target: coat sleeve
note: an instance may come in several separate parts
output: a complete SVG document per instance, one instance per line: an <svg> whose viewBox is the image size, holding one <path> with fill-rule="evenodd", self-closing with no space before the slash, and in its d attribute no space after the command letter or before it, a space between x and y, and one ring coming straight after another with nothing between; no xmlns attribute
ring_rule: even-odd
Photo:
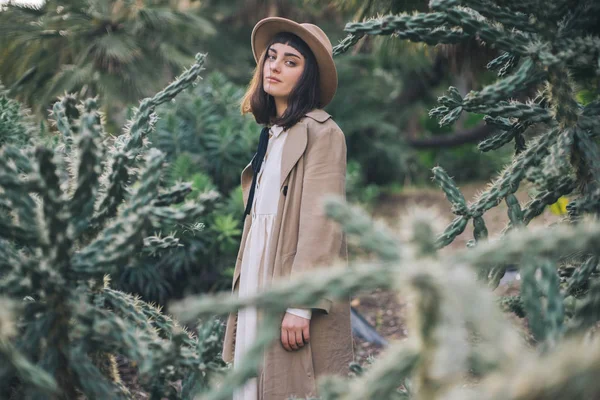
<svg viewBox="0 0 600 400"><path fill-rule="evenodd" d="M323 200L324 196L333 194L345 198L346 174L346 154L347 150L344 133L336 126L323 132L310 144L306 151L305 158L301 200L297 249L291 268L291 278L313 268L330 266L340 254L344 232L339 224L325 216ZM328 314L332 304L332 299L323 297L313 304L312 309L319 309ZM308 304L292 304L292 308L311 308Z"/></svg>

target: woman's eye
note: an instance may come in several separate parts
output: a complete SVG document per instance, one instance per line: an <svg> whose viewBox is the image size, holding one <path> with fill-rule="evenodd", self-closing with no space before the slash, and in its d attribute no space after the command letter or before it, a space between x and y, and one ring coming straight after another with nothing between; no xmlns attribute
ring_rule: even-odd
<svg viewBox="0 0 600 400"><path fill-rule="evenodd" d="M288 61L288 62L290 65L291 66L295 66L296 64L296 63L292 61Z"/></svg>

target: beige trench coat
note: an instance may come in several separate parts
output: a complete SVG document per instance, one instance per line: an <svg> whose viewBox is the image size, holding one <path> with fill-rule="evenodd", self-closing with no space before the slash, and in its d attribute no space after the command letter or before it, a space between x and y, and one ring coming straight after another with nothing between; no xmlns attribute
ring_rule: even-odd
<svg viewBox="0 0 600 400"><path fill-rule="evenodd" d="M322 195L335 194L345 197L346 160L347 149L344 134L328 113L319 108L308 113L290 129L283 148L278 209L272 232L273 249L267 256L266 269L271 281L260 285L268 285L279 279L290 279L296 274L313 268L331 265L334 260L347 261L347 247L345 235L337 223L325 217L322 205ZM326 374L347 375L354 355L350 319L350 297L340 300L321 298L313 309L310 324L310 342L297 351L287 352L278 338L265 352L262 373L259 382L259 400L281 400L293 395L303 398L307 396L317 396L316 378ZM233 362L237 313L230 313L227 323L222 356L224 361ZM232 292L237 292L241 265L241 259L252 218L246 216L232 284ZM241 173L244 207L247 203L253 174L250 162ZM291 308L310 308L303 304L289 304Z"/></svg>

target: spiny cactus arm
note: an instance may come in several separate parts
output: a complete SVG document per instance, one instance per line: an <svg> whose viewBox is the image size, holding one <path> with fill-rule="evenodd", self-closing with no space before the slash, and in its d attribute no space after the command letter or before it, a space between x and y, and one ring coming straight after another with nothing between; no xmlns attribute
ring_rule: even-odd
<svg viewBox="0 0 600 400"><path fill-rule="evenodd" d="M342 297L353 293L357 290L368 290L380 287L385 288L390 287L393 272L399 267L386 263L377 262L351 266L350 268L344 265L325 268L314 269L312 273L299 275L295 281L278 281L268 293L241 299L228 293L220 293L213 296L190 296L169 306L174 315L183 321L191 321L199 317L216 314L224 314L237 311L240 307L251 306L262 308L272 312L284 311L290 304L304 301L313 304L319 296L326 294L334 298ZM287 299L283 303L281 299Z"/></svg>
<svg viewBox="0 0 600 400"><path fill-rule="evenodd" d="M62 142L65 146L65 150L69 153L74 140L74 136L76 136L79 130L76 122L79 119L80 113L76 106L76 100L74 96L70 95L65 95L61 100L54 103L50 117L54 120L56 127L62 136Z"/></svg>
<svg viewBox="0 0 600 400"><path fill-rule="evenodd" d="M360 39L365 35L361 34L349 34L342 40L341 40L339 44L333 47L333 57L344 53L357 44Z"/></svg>
<svg viewBox="0 0 600 400"><path fill-rule="evenodd" d="M61 189L56 166L52 160L54 153L49 149L39 147L36 151L36 157L39 163L40 187L40 195L43 201L43 216L45 223L45 231L43 235L44 242L42 247L44 254L47 258L46 262L50 264L52 269L59 270L60 274L48 275L49 279L52 275L52 280L56 280L56 284L60 284L64 274L70 269L71 263L72 240L68 230L69 219L72 217L65 206L65 199L64 194Z"/></svg>
<svg viewBox="0 0 600 400"><path fill-rule="evenodd" d="M557 275L555 265L547 260L539 261L530 259L520 265L521 275L522 279L521 292L521 298L523 303L523 307L527 316L528 326L537 341L542 342L549 340L548 344L552 346L559 335L559 330L562 325L562 321L564 318L562 302L562 297L559 292ZM541 272L539 281L536 275L538 270ZM560 305L555 304L560 300ZM546 300L541 298L546 296Z"/></svg>
<svg viewBox="0 0 600 400"><path fill-rule="evenodd" d="M595 253L600 246L600 224L592 223L580 223L572 226L556 226L530 232L523 230L512 230L500 240L483 242L468 251L460 251L448 261L452 263L465 262L476 267L503 263L513 263L519 265L524 255L532 255L557 260L561 255L581 252ZM574 236L579 240L571 240Z"/></svg>
<svg viewBox="0 0 600 400"><path fill-rule="evenodd" d="M433 11L444 13L446 22L452 25L460 27L469 35L478 37L487 43L493 43L495 47L521 55L526 54L529 37L521 32L513 30L506 30L499 26L495 25L491 21L484 18L479 14L468 8L463 8L455 7L456 3L454 0L432 0L429 5ZM519 22L517 18L514 20Z"/></svg>
<svg viewBox="0 0 600 400"><path fill-rule="evenodd" d="M163 193L159 194L157 198L154 200L153 204L158 207L161 206L167 206L180 203L184 201L186 196L192 191L192 187L190 183L186 182L182 182L176 184Z"/></svg>
<svg viewBox="0 0 600 400"><path fill-rule="evenodd" d="M84 393L88 398L103 399L131 400L133 398L122 391L122 387L108 380L107 378L92 361L86 352L82 349L78 347L73 347L69 354L69 362L74 366L73 370Z"/></svg>
<svg viewBox="0 0 600 400"><path fill-rule="evenodd" d="M466 107L488 105L492 105L497 102L513 96L520 91L531 85L538 84L546 78L545 72L538 70L531 59L526 59L516 71L510 75L490 85L485 86L480 92L474 91L467 94L464 99L464 103Z"/></svg>
<svg viewBox="0 0 600 400"><path fill-rule="evenodd" d="M438 238L436 246L439 248L443 247L451 243L457 236L463 232L471 216L469 213L469 209L462 194L451 177L447 174L443 168L439 167L435 167L432 169L433 173L433 178L443 190L452 207L451 210L457 217L452 221Z"/></svg>
<svg viewBox="0 0 600 400"><path fill-rule="evenodd" d="M548 88L547 92L551 106L552 115L562 129L567 130L573 128L577 122L581 112L580 107L575 98L575 94L574 85L570 76L569 71L562 67L553 67L548 69Z"/></svg>
<svg viewBox="0 0 600 400"><path fill-rule="evenodd" d="M484 220L482 216L477 216L473 217L473 233L475 242L479 242L487 239L488 237L488 231Z"/></svg>
<svg viewBox="0 0 600 400"><path fill-rule="evenodd" d="M178 326L177 322L167 315L161 312L160 308L145 302L138 297L108 288L104 288L102 293L105 297L107 304L111 306L123 319L133 322L135 325L157 337L170 340L174 331L183 329ZM193 347L197 345L196 340L188 331L187 335L186 344Z"/></svg>
<svg viewBox="0 0 600 400"><path fill-rule="evenodd" d="M524 225L523 218L524 220L523 212L521 208L518 200L514 194L509 194L505 199L507 207L507 211L510 223L508 225L512 228L520 227Z"/></svg>
<svg viewBox="0 0 600 400"><path fill-rule="evenodd" d="M88 350L101 351L111 353L118 353L123 355L142 364L145 362L150 362L152 356L149 348L153 342L152 339L152 332L137 328L130 322L109 311L99 308L85 305L78 310L77 319L77 323L80 327L81 332L77 332L77 338L81 337L85 332L85 343L81 342L80 346L87 346Z"/></svg>
<svg viewBox="0 0 600 400"><path fill-rule="evenodd" d="M423 13L411 14L404 13L397 15L388 15L380 18L358 23L347 23L344 30L352 35L393 35L400 39L410 40L414 42L423 42L432 45L443 43L457 43L467 39L471 36L461 30L447 26L445 16L440 13Z"/></svg>
<svg viewBox="0 0 600 400"><path fill-rule="evenodd" d="M565 291L568 294L573 294L577 290L581 288L588 280L591 275L597 268L600 261L600 257L596 256L591 256L582 264L578 267L568 281Z"/></svg>
<svg viewBox="0 0 600 400"><path fill-rule="evenodd" d="M540 282L543 286L546 297L546 303L544 308L545 314L545 334L546 346L550 348L554 348L562 337L564 328L563 324L565 316L564 303L564 298L560 291L560 286L559 277L557 271L556 264L552 262L546 261L541 264L541 278Z"/></svg>
<svg viewBox="0 0 600 400"><path fill-rule="evenodd" d="M429 116L438 118L440 127L454 123L464 111L488 114L492 116L521 117L522 122L528 121L529 123L538 122L549 118L550 116L546 110L536 105L532 105L515 102L507 102L506 100L524 87L540 82L545 74L535 71L532 60L527 60L521 65L520 69L513 74L493 84L487 86L479 92L471 91L463 98L455 87L450 87L445 95L439 97L438 102L443 105L430 110Z"/></svg>
<svg viewBox="0 0 600 400"><path fill-rule="evenodd" d="M438 7L438 4L443 2L446 6L445 7L462 5L470 8L476 11L481 15L486 18L502 24L506 28L513 28L525 32L530 32L534 33L538 32L538 27L528 15L522 12L509 9L505 7L500 7L488 1L474 0L441 0L432 3L432 7Z"/></svg>
<svg viewBox="0 0 600 400"><path fill-rule="evenodd" d="M527 226L532 219L542 214L542 213L547 206L555 203L559 198L572 192L576 186L575 181L569 176L563 176L554 187L540 192L531 200L525 204L523 212L523 224Z"/></svg>
<svg viewBox="0 0 600 400"><path fill-rule="evenodd" d="M36 208L35 202L28 192L38 189L38 183L31 164L18 148L6 145L0 152L0 189L0 203L8 212L0 217L0 236L27 245L34 247L39 244L39 237L35 212L31 212ZM17 217L16 219L11 217L9 211L14 213Z"/></svg>
<svg viewBox="0 0 600 400"><path fill-rule="evenodd" d="M135 296L108 288L102 288L102 295L105 299L106 305L122 318L132 323L137 327L146 331L151 334L156 333L150 321L144 313L143 313L141 305L143 302L139 296Z"/></svg>
<svg viewBox="0 0 600 400"><path fill-rule="evenodd" d="M195 370L200 367L201 361L195 350L197 346L186 346L190 335L185 331L180 329L177 334L172 334L169 341L159 338L151 324L144 324L143 329L138 322L137 329L125 319L105 310L97 308L79 316L82 325L87 325L86 346L93 344L94 351L123 354L128 358L139 363L139 372L142 379L142 385L149 389L164 391L166 386L165 381L181 379L188 373L190 368ZM164 371L169 371L166 375Z"/></svg>
<svg viewBox="0 0 600 400"><path fill-rule="evenodd" d="M147 98L142 101L139 108L135 110L133 118L129 121L124 133L116 139L113 147L108 149L112 156L110 172L102 178L104 195L99 202L96 214L92 221L92 226L97 229L102 227L106 221L116 215L118 205L125 199L127 183L130 178L129 167L136 158L139 151L144 145L144 139L153 128L156 118L154 111L157 106L170 100L198 79L205 61L206 54L197 54L195 64L182 74L173 82L160 92L151 98Z"/></svg>
<svg viewBox="0 0 600 400"><path fill-rule="evenodd" d="M139 306L145 317L149 319L149 320L160 336L166 339L170 339L175 331L179 331L183 329L187 334L186 344L192 348L197 346L197 338L178 325L178 322L166 314L162 312L161 308L145 302L141 302Z"/></svg>
<svg viewBox="0 0 600 400"><path fill-rule="evenodd" d="M463 232L466 227L470 217L464 216L460 216L455 218L454 218L452 222L445 228L444 232L439 235L437 242L437 248L442 248L452 243L455 238Z"/></svg>
<svg viewBox="0 0 600 400"><path fill-rule="evenodd" d="M489 85L485 86L481 91L471 91L465 96L460 105L466 108L470 108L478 106L493 105L499 101L512 97L516 93L524 89L528 86L541 82L545 77L545 73L536 69L534 62L530 59L526 59L514 73Z"/></svg>
<svg viewBox="0 0 600 400"><path fill-rule="evenodd" d="M84 112L79 120L80 124L80 131L76 138L77 145L79 154L77 156L78 163L77 172L75 179L76 185L75 191L70 201L71 215L70 222L73 233L73 237L77 238L89 225L90 220L94 212L94 207L101 171L101 166L102 150L100 146L101 132L100 120L97 111L97 105L94 100L88 99L84 105Z"/></svg>
<svg viewBox="0 0 600 400"><path fill-rule="evenodd" d="M486 211L495 206L510 193L514 193L518 188L520 182L525 176L525 172L529 167L540 164L543 158L547 153L548 146L554 143L558 133L558 129L554 129L549 132L534 139L527 149L515 157L512 163L503 170L500 175L490 186L487 190L480 195L469 208L471 215L481 215Z"/></svg>
<svg viewBox="0 0 600 400"><path fill-rule="evenodd" d="M157 106L171 100L175 96L197 80L204 69L206 54L202 54L198 53L195 57L196 62L187 70L185 71L164 89L153 96L154 97L143 99L138 109L136 109L133 117L125 133L125 140L123 151L128 152L143 147L143 140L152 129L156 119L154 112Z"/></svg>
<svg viewBox="0 0 600 400"><path fill-rule="evenodd" d="M141 300L137 297L107 288L102 291L108 305L126 321L130 321L145 333L141 336L148 341L147 346L149 353L144 355L145 359L140 361L140 373L143 377L146 387L154 387L155 381L158 377L172 381L179 379L185 379L187 374L197 373L205 377L209 369L217 370L225 365L211 364L214 352L205 354L199 350L204 347L186 330L178 326L175 321ZM168 376L164 376L163 370L170 371ZM169 345L167 341L178 343Z"/></svg>
<svg viewBox="0 0 600 400"><path fill-rule="evenodd" d="M106 221L114 217L117 213L118 206L122 203L127 193L127 186L130 175L127 167L128 159L127 155L123 152L119 152L113 157L109 173L105 172L106 176L102 178L104 189L98 204L96 213L91 221L90 226L92 228L98 229L103 227Z"/></svg>
<svg viewBox="0 0 600 400"><path fill-rule="evenodd" d="M595 62L600 54L600 38L596 36L588 35L584 37L566 37L558 39L553 45L553 50L546 42L531 46L530 55L540 64L547 67L553 67L561 65L575 66L582 65L587 66Z"/></svg>
<svg viewBox="0 0 600 400"><path fill-rule="evenodd" d="M136 254L135 249L142 249L143 241L150 224L148 215L151 208L151 204L158 192L158 188L164 155L156 149L151 149L148 153L146 159L146 167L142 173L139 181L139 185L132 195L127 204L110 226L106 227L95 240L74 256L73 267L76 272L91 276L95 276L99 278L106 273L112 274L119 266L124 266Z"/></svg>
<svg viewBox="0 0 600 400"><path fill-rule="evenodd" d="M489 70L498 70L498 76L502 77L512 72L517 64L520 58L519 56L516 56L509 52L503 52L501 55L489 62L486 66Z"/></svg>
<svg viewBox="0 0 600 400"><path fill-rule="evenodd" d="M509 120L501 117L497 118L493 118L485 115L484 120L489 125L497 126L500 130L500 132L482 141L478 145L478 149L483 152L486 152L492 150L496 150L513 140L518 134L519 136L532 124L527 121L522 122L520 121L511 124Z"/></svg>
<svg viewBox="0 0 600 400"><path fill-rule="evenodd" d="M538 183L545 183L545 185L550 186L555 181L566 175L572 175L572 169L570 160L573 149L573 143L574 137L572 128L564 130L558 135L556 143L550 146L548 156L544 158L537 173L543 178L541 179L537 178Z"/></svg>
<svg viewBox="0 0 600 400"><path fill-rule="evenodd" d="M369 215L359 208L354 207L347 203L341 198L336 196L326 196L325 215L342 225L342 228L345 233L354 237L358 237L358 245L362 248L376 253L382 261L396 261L400 259L400 248L401 244L396 240L394 240L391 234L385 227L376 225Z"/></svg>
<svg viewBox="0 0 600 400"><path fill-rule="evenodd" d="M468 215L468 207L465 199L454 181L446 172L443 168L437 166L432 169L434 179L444 192L452 207L451 212L457 216Z"/></svg>

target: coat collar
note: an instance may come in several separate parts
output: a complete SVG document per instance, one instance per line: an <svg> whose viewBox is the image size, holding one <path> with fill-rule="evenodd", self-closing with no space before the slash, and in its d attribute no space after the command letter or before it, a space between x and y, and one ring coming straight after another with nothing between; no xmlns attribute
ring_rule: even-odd
<svg viewBox="0 0 600 400"><path fill-rule="evenodd" d="M306 148L308 140L308 128L306 123L298 122L289 129L282 151L280 190L287 177L297 162L304 152ZM253 172L251 167L252 161L244 168L241 174L241 179L242 191L244 195L244 204L246 204L249 191L252 182ZM322 109L314 109L304 115L320 123L324 122L332 116Z"/></svg>
<svg viewBox="0 0 600 400"><path fill-rule="evenodd" d="M331 116L326 111L317 108L305 114L307 116L321 123L325 122Z"/></svg>

